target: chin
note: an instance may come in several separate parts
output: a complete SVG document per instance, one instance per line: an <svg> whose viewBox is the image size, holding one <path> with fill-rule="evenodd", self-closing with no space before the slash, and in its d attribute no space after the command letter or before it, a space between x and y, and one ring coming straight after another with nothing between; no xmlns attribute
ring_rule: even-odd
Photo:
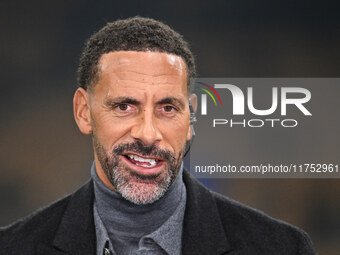
<svg viewBox="0 0 340 255"><path fill-rule="evenodd" d="M155 202L165 195L173 180L173 176L165 169L157 174L151 175L146 175L137 173L132 170L128 168L124 168L124 170L115 173L113 183L117 190L125 199L135 204L140 205L150 204Z"/></svg>
<svg viewBox="0 0 340 255"><path fill-rule="evenodd" d="M151 204L163 197L166 192L168 188L169 187L159 187L159 184L141 182L139 181L131 181L130 183L123 186L119 188L117 188L117 191L127 200L135 204L140 205Z"/></svg>

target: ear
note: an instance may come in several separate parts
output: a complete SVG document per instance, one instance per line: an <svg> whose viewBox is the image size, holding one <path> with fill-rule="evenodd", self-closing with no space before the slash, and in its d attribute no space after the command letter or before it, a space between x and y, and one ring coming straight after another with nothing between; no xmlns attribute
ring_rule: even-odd
<svg viewBox="0 0 340 255"><path fill-rule="evenodd" d="M189 97L189 101L194 112L195 114L197 110L197 98L196 94L191 94ZM194 133L193 129L193 125L190 125L188 131L187 137L187 141L190 141L192 137L193 131Z"/></svg>
<svg viewBox="0 0 340 255"><path fill-rule="evenodd" d="M189 100L194 111L196 114L197 108L197 96L196 94L192 94L189 96Z"/></svg>
<svg viewBox="0 0 340 255"><path fill-rule="evenodd" d="M73 103L74 117L79 129L83 134L88 135L92 133L93 131L90 114L90 110L89 106L90 104L89 99L89 95L86 90L82 88L78 88L74 94Z"/></svg>

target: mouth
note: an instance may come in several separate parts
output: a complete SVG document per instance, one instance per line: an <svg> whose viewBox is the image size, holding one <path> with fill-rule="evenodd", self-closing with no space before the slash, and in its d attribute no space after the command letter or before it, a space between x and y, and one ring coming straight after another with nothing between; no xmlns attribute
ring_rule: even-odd
<svg viewBox="0 0 340 255"><path fill-rule="evenodd" d="M129 165L129 169L130 168L134 171L144 175L146 174L150 175L151 174L156 174L161 171L161 167L162 167L165 161L159 158L151 156L145 156L137 155L133 153L126 153L128 154L121 155L121 156L125 162Z"/></svg>

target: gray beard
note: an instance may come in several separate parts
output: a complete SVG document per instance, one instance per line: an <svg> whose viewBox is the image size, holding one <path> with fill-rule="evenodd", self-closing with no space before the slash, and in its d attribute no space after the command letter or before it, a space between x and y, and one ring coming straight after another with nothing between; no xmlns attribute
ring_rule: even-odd
<svg viewBox="0 0 340 255"><path fill-rule="evenodd" d="M93 139L95 147L95 152L103 170L111 183L122 196L127 200L135 204L140 205L151 204L163 197L178 174L183 155L183 151L180 152L178 158L176 159L171 152L159 149L153 146L148 146L138 141L134 143L124 144L117 145L112 151L111 156L107 153L102 145L94 135ZM158 156L164 159L164 169L158 174L145 176L137 173L125 166L124 165L119 156L126 151L135 152L142 155L149 155Z"/></svg>

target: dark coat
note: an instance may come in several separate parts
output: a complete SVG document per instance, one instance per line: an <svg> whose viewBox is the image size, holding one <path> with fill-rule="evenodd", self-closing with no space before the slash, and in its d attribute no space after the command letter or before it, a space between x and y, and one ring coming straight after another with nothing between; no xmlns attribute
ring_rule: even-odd
<svg viewBox="0 0 340 255"><path fill-rule="evenodd" d="M226 254L231 255L242 254L246 255L259 254L263 255L270 254L301 254L305 255L316 254L309 237L305 232L288 224L274 219L260 212L208 190L195 179L186 171L184 171L184 180L187 191L187 201L183 229L182 254L195 254L209 255ZM92 180L76 192L60 200L5 228L0 229L0 255L23 254L28 255L39 254L57 255L66 254L95 254L96 246L96 240L93 213L93 206L94 194Z"/></svg>

